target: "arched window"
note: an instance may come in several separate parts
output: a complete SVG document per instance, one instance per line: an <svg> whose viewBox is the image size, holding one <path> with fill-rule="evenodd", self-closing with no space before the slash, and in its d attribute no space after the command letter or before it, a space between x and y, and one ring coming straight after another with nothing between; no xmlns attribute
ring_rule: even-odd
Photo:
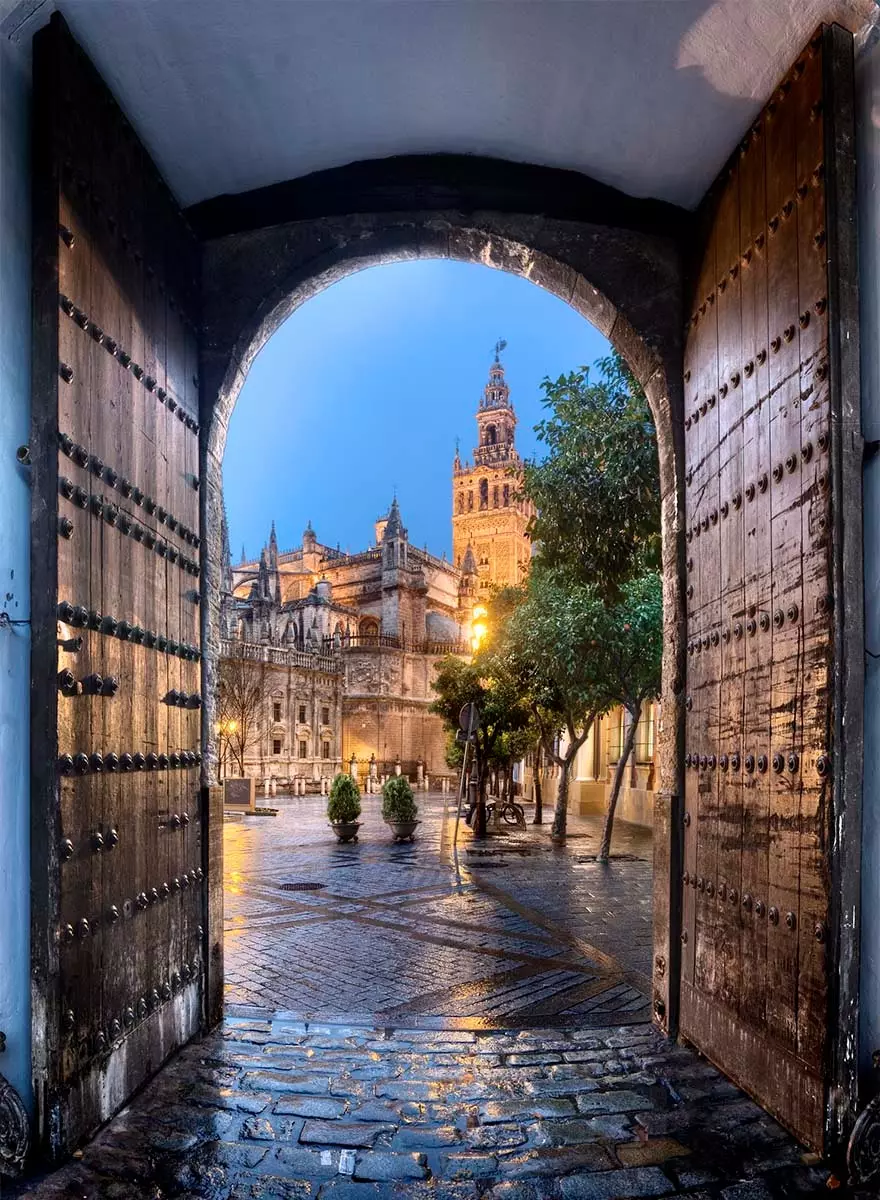
<svg viewBox="0 0 880 1200"><path fill-rule="evenodd" d="M503 506L509 506L510 500L510 488L508 484L503 485Z"/></svg>
<svg viewBox="0 0 880 1200"><path fill-rule="evenodd" d="M459 491L457 501L457 510L459 514L464 513L464 493Z"/></svg>
<svg viewBox="0 0 880 1200"><path fill-rule="evenodd" d="M499 489L498 485L494 485L493 490L493 507L499 507Z"/></svg>
<svg viewBox="0 0 880 1200"><path fill-rule="evenodd" d="M481 480L479 485L480 501L480 509L488 508L488 480L485 479Z"/></svg>
<svg viewBox="0 0 880 1200"><path fill-rule="evenodd" d="M379 622L374 618L366 618L361 620L359 627L359 632L361 644L374 645L378 642L379 634Z"/></svg>
<svg viewBox="0 0 880 1200"><path fill-rule="evenodd" d="M486 427L486 434L485 441L487 445L495 445L497 442L497 430L495 424L491 424Z"/></svg>
<svg viewBox="0 0 880 1200"><path fill-rule="evenodd" d="M474 495L472 490L468 490L468 511L473 511L473 505Z"/></svg>

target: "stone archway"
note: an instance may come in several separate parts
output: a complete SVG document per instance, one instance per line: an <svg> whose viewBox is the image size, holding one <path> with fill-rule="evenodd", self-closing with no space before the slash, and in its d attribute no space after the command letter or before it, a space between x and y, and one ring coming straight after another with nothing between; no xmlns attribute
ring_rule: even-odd
<svg viewBox="0 0 880 1200"><path fill-rule="evenodd" d="M283 222L205 240L203 334L200 379L203 430L202 466L205 543L203 626L206 759L211 760L213 677L219 649L221 467L229 419L250 365L271 334L305 301L350 273L370 266L416 258L446 258L480 264L524 277L566 301L597 328L627 360L646 392L655 420L659 451L663 548L665 647L662 695L665 729L659 748L660 785L655 810L653 1009L657 1020L671 1033L676 1031L678 960L678 843L685 634L683 511L683 421L681 377L681 258L672 230L638 229L630 211L627 227L486 210L467 215L455 209L428 211L412 208L393 212L364 212ZM559 172L526 168L549 184Z"/></svg>

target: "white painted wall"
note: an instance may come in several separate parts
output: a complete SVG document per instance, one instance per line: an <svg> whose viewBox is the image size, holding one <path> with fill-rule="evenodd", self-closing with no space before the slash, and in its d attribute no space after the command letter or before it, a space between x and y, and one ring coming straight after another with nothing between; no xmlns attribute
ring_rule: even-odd
<svg viewBox="0 0 880 1200"><path fill-rule="evenodd" d="M16 462L16 447L28 442L30 415L30 255L29 128L30 63L27 50L5 38L0 39L0 610L16 621L29 618L29 536L30 502L28 471ZM0 915L0 1028L7 1036L7 1050L0 1058L0 1071L29 1104L30 1096L29 893L29 626L18 625L0 629Z"/></svg>
<svg viewBox="0 0 880 1200"><path fill-rule="evenodd" d="M238 192L354 161L397 154L443 152L478 154L580 170L629 192L693 206L698 202L736 143L820 22L833 20L857 30L873 11L872 0L647 0L636 3L522 3L517 0L446 0L442 3L389 3L385 0L335 0L331 3L280 3L274 0L58 0L59 7L126 112L183 205L224 192Z"/></svg>
<svg viewBox="0 0 880 1200"><path fill-rule="evenodd" d="M868 1072L872 1053L880 1048L880 661L870 654L880 655L880 454L867 460L864 475L865 601L866 643L865 757L863 809L861 977L861 1051L863 1068ZM860 283L861 308L860 326L863 435L868 442L880 439L880 36L873 37L873 45L865 46L857 62L857 155L859 199Z"/></svg>

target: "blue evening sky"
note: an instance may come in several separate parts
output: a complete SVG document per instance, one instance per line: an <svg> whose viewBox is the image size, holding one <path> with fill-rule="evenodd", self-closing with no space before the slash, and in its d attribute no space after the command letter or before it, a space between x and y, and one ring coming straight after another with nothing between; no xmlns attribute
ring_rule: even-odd
<svg viewBox="0 0 880 1200"><path fill-rule="evenodd" d="M564 302L523 279L485 267L440 259L377 266L353 274L308 301L275 333L255 361L232 416L224 464L224 480L233 562L238 561L243 544L250 559L259 555L274 518L281 550L296 546L309 519L320 541L355 552L372 544L374 520L389 507L395 489L411 541L438 555L451 553L451 467L458 435L463 459L470 456L477 436L474 416L498 338L509 341L502 357L518 421L517 446L525 457L539 450L532 426L543 416L540 382L596 360L609 351L606 339Z"/></svg>

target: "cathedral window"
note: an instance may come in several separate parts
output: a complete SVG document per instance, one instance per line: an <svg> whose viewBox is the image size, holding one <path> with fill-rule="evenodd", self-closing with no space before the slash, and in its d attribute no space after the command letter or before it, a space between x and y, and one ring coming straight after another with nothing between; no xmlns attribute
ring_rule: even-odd
<svg viewBox="0 0 880 1200"><path fill-rule="evenodd" d="M322 757L325 759L329 759L331 756L331 746L329 741L324 741L322 748Z"/></svg>
<svg viewBox="0 0 880 1200"><path fill-rule="evenodd" d="M457 501L457 510L459 514L464 513L464 493L459 491Z"/></svg>
<svg viewBox="0 0 880 1200"><path fill-rule="evenodd" d="M300 703L298 713L298 719L300 723L306 723L306 706Z"/></svg>
<svg viewBox="0 0 880 1200"><path fill-rule="evenodd" d="M493 507L497 508L499 505L499 488L497 484L493 488Z"/></svg>
<svg viewBox="0 0 880 1200"><path fill-rule="evenodd" d="M282 751L282 743L281 739L273 739L272 746L272 751L273 755L280 755Z"/></svg>
<svg viewBox="0 0 880 1200"><path fill-rule="evenodd" d="M497 442L497 430L495 425L489 425L486 429L486 445L495 445Z"/></svg>
<svg viewBox="0 0 880 1200"><path fill-rule="evenodd" d="M299 758L304 760L307 756L307 742L304 740L299 740Z"/></svg>
<svg viewBox="0 0 880 1200"><path fill-rule="evenodd" d="M330 719L330 712L329 707L322 707L322 725L329 725Z"/></svg>
<svg viewBox="0 0 880 1200"><path fill-rule="evenodd" d="M505 507L509 506L510 500L510 488L508 484L505 484L503 488L503 503Z"/></svg>
<svg viewBox="0 0 880 1200"><path fill-rule="evenodd" d="M480 509L484 509L488 508L488 480L484 479L481 480L479 485L480 497Z"/></svg>
<svg viewBox="0 0 880 1200"><path fill-rule="evenodd" d="M281 712L282 710L281 702L275 701L273 704L273 722L278 723L282 720Z"/></svg>
<svg viewBox="0 0 880 1200"><path fill-rule="evenodd" d="M473 502L474 498L472 490L468 490L468 511L473 511Z"/></svg>

